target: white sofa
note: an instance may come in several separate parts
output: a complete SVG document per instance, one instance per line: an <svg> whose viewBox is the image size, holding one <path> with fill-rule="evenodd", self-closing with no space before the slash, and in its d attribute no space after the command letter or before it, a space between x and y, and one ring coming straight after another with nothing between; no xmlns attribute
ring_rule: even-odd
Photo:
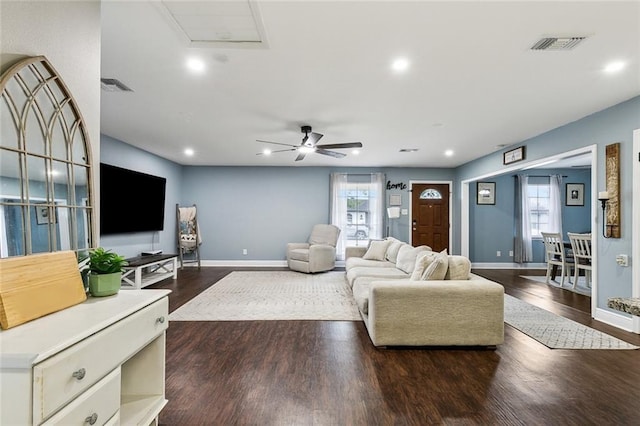
<svg viewBox="0 0 640 426"><path fill-rule="evenodd" d="M486 346L493 347L504 342L504 288L499 284L470 273L470 261L463 257L431 252L428 247L413 248L407 244L391 239L381 260L379 248L377 256L367 256L368 247L349 247L346 251L346 278L352 288L353 294L374 346ZM424 276L428 269L439 269L439 275L443 275L444 263L446 267L443 279L429 280ZM440 258L439 265L431 266L435 257ZM399 242L400 250L396 251Z"/></svg>

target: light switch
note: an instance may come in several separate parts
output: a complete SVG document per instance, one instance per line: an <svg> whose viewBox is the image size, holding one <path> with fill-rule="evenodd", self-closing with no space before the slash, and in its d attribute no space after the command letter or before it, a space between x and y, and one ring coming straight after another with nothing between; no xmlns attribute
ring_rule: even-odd
<svg viewBox="0 0 640 426"><path fill-rule="evenodd" d="M408 215L408 209L402 209L401 212L402 215Z"/></svg>
<svg viewBox="0 0 640 426"><path fill-rule="evenodd" d="M626 267L629 265L628 262L628 255L624 254L621 254L616 256L616 263L621 266Z"/></svg>

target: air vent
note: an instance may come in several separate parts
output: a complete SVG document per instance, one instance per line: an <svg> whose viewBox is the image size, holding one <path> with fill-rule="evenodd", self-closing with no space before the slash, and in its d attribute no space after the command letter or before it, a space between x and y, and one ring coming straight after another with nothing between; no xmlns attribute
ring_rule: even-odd
<svg viewBox="0 0 640 426"><path fill-rule="evenodd" d="M572 49L587 37L581 36L579 37L552 37L544 38L535 43L531 48L531 50L570 50Z"/></svg>
<svg viewBox="0 0 640 426"><path fill-rule="evenodd" d="M116 79L105 78L101 78L101 86L102 90L112 92L133 92L133 90L120 81Z"/></svg>

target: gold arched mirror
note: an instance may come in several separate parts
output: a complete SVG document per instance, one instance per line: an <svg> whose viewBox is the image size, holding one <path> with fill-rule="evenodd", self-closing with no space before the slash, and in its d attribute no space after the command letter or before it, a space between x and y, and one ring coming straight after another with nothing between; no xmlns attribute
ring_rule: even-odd
<svg viewBox="0 0 640 426"><path fill-rule="evenodd" d="M0 80L1 97L0 116L0 257L16 256L64 250L81 251L94 246L91 175L91 161L88 136L83 118L70 92L53 67L44 56L23 59L6 71Z"/></svg>

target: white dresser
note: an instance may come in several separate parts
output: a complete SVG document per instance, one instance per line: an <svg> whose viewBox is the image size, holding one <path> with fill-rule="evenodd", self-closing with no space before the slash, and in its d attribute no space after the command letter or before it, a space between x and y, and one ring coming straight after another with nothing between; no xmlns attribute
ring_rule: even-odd
<svg viewBox="0 0 640 426"><path fill-rule="evenodd" d="M116 295L102 298L90 298L85 302L8 330L0 331L0 424L4 426L44 425L154 425L158 415L167 402L165 398L165 331L168 325L168 290L132 290L120 292Z"/></svg>

